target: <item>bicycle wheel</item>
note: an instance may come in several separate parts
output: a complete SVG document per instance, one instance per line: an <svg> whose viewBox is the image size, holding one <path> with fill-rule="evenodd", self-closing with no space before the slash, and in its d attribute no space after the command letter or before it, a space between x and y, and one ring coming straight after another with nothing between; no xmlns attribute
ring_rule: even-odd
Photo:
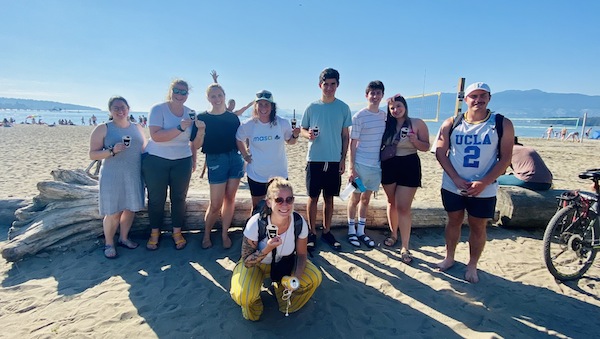
<svg viewBox="0 0 600 339"><path fill-rule="evenodd" d="M595 214L591 210L585 218L580 215L579 211L575 205L569 205L559 210L549 222L544 234L543 241L543 255L546 266L552 275L557 279L562 281L579 279L590 267L596 255L597 250L593 248L593 243L594 237L598 232L599 225Z"/></svg>

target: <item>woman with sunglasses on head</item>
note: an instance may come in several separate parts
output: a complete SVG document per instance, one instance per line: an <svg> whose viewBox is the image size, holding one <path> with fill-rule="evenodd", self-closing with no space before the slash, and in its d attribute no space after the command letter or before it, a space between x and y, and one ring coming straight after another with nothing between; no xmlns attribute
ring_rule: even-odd
<svg viewBox="0 0 600 339"><path fill-rule="evenodd" d="M242 315L247 320L258 321L263 311L263 305L260 297L261 287L266 277L270 276L272 281L276 282L275 293L281 312L289 313L297 311L304 306L314 293L322 280L322 275L318 268L307 259L307 245L308 227L306 222L302 216L294 211L294 200L293 189L289 181L281 177L271 178L268 184L266 205L264 210L254 215L248 220L244 233L241 251L241 259L234 268L232 277L230 294L235 302L242 307Z"/></svg>
<svg viewBox="0 0 600 339"><path fill-rule="evenodd" d="M220 84L213 83L206 89L207 99L211 105L211 110L198 114L197 120L204 122L206 129L206 134L200 144L206 156L206 163L208 170L208 176L210 195L210 201L205 216L205 231L202 243L204 249L212 247L210 236L213 227L219 216L221 216L222 232L222 244L225 249L231 248L232 243L227 232L231 224L235 207L235 198L239 183L244 174L243 161L237 149L235 135L240 124L238 117L226 109L226 102L225 93Z"/></svg>
<svg viewBox="0 0 600 339"><path fill-rule="evenodd" d="M164 211L168 188L170 196L173 232L172 236L177 250L183 249L186 245L186 241L180 231L185 224L186 198L192 171L193 162L192 157L192 148L198 148L205 132L205 127L203 123L197 122L198 131L194 140L190 142L192 126L191 110L184 105L189 95L189 85L185 80L176 79L171 83L167 96L167 101L152 107L149 114L149 123L150 139L146 148L147 154L143 160L142 169L148 192L148 210L151 230L151 234L147 244L148 250L156 250L159 245L160 231L164 218Z"/></svg>
<svg viewBox="0 0 600 339"><path fill-rule="evenodd" d="M109 99L108 105L111 121L100 125L95 128L90 138L90 148L89 155L91 160L102 160L99 178L99 213L103 216L103 227L105 239L104 255L108 258L115 258L117 254L114 242L114 237L118 227L120 230L117 245L130 249L138 248L138 244L128 239L128 234L135 216L135 212L140 211L144 206L144 188L141 173L141 155L147 143L142 126L129 122L129 106L125 98L117 95Z"/></svg>
<svg viewBox="0 0 600 339"><path fill-rule="evenodd" d="M409 250L409 242L412 222L411 217L411 207L417 188L421 186L421 164L417 151L429 151L429 131L423 120L416 118L410 118L408 114L408 108L405 98L398 94L386 100L388 107L386 125L382 140L382 146L396 143L396 152L394 157L381 162L382 172L382 184L388 200L387 209L388 222L391 234L383 243L390 248L395 245L398 239L398 231L399 229L402 244L401 253L402 262L409 264L412 260L412 255Z"/></svg>
<svg viewBox="0 0 600 339"><path fill-rule="evenodd" d="M246 169L253 207L266 197L268 178L276 176L288 178L288 166L285 143L291 145L296 143L300 133L299 126L293 129L289 121L276 115L276 105L271 92L264 90L257 93L251 118L245 121L239 126L236 136L238 149L247 163Z"/></svg>

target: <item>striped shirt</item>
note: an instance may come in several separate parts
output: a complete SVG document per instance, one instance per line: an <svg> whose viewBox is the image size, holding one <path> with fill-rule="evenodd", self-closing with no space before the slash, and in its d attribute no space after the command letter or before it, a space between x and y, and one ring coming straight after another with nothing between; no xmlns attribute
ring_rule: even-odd
<svg viewBox="0 0 600 339"><path fill-rule="evenodd" d="M372 167L380 167L380 151L382 138L385 128L386 112L380 110L376 113L364 108L353 115L350 136L351 139L358 140L355 159L355 163Z"/></svg>

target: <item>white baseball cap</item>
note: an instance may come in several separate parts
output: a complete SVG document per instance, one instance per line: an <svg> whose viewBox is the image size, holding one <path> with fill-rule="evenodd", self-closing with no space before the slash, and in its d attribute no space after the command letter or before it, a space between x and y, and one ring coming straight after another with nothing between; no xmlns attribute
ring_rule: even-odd
<svg viewBox="0 0 600 339"><path fill-rule="evenodd" d="M476 90L482 90L491 94L491 92L490 88L486 83L482 82L475 82L467 87L464 95L467 96L471 93Z"/></svg>

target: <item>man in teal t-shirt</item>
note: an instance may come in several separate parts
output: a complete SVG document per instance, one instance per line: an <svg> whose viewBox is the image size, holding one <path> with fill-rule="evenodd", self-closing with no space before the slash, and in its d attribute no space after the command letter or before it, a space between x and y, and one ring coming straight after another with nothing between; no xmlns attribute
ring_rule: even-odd
<svg viewBox="0 0 600 339"><path fill-rule="evenodd" d="M306 109L301 122L302 131L301 135L309 140L307 159L306 177L307 193L309 197L307 207L307 219L310 232L308 238L308 246L310 250L314 249L316 241L316 225L317 205L319 197L322 191L324 200L323 217L323 229L322 239L335 250L341 250L341 245L330 232L333 210L333 197L339 195L341 182L341 176L345 170L346 155L349 143L349 128L351 124L351 113L348 105L334 96L339 85L339 72L329 67L320 73L319 83L322 93L321 99L310 104Z"/></svg>

